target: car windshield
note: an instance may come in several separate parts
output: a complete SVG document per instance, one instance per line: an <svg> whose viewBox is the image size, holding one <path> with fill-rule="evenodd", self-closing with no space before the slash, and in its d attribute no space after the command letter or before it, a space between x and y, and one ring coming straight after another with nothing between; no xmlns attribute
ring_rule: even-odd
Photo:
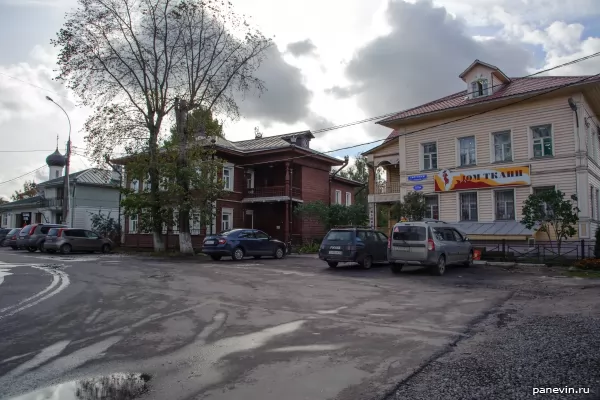
<svg viewBox="0 0 600 400"><path fill-rule="evenodd" d="M20 229L16 228L14 229L12 229L9 233L9 235L13 235L19 232Z"/></svg>
<svg viewBox="0 0 600 400"><path fill-rule="evenodd" d="M27 234L28 234L32 227L33 226L29 225L27 226L22 229L20 233L24 235Z"/></svg>
<svg viewBox="0 0 600 400"><path fill-rule="evenodd" d="M426 238L426 228L421 226L409 226L403 225L405 226L398 226L394 228L393 235L393 240L418 241L424 241Z"/></svg>
<svg viewBox="0 0 600 400"><path fill-rule="evenodd" d="M330 231L327 235L325 239L325 240L330 241L352 241L352 233L354 232L348 231Z"/></svg>
<svg viewBox="0 0 600 400"><path fill-rule="evenodd" d="M228 231L223 231L218 234L220 236L229 236L238 232L240 231L238 230L226 230Z"/></svg>

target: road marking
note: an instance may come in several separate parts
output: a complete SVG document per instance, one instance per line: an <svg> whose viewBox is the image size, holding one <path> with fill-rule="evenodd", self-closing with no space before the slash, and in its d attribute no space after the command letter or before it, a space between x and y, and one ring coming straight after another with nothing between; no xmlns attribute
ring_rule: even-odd
<svg viewBox="0 0 600 400"><path fill-rule="evenodd" d="M61 354L70 342L68 339L64 341L60 341L52 345L45 348L32 359L20 365L16 368L9 372L8 376L12 376L19 375L40 365Z"/></svg>
<svg viewBox="0 0 600 400"><path fill-rule="evenodd" d="M337 307L336 309L328 310L317 311L318 314L327 315L337 314L342 310L348 308L347 306Z"/></svg>
<svg viewBox="0 0 600 400"><path fill-rule="evenodd" d="M345 345L339 344L323 344L321 345L316 345L294 346L284 347L267 350L270 352L302 352L323 351L327 351L338 350L346 346Z"/></svg>
<svg viewBox="0 0 600 400"><path fill-rule="evenodd" d="M87 317L84 323L87 324L89 324L95 320L100 312L101 312L101 309L96 309L92 314Z"/></svg>
<svg viewBox="0 0 600 400"><path fill-rule="evenodd" d="M31 352L27 353L16 356L11 357L0 361L0 364L8 363L9 362L23 358L28 356L34 354L34 352Z"/></svg>
<svg viewBox="0 0 600 400"><path fill-rule="evenodd" d="M19 306L24 303L28 302L38 297L43 295L51 290L56 286L59 284L60 278L58 275L54 274L49 270L44 270L49 273L53 276L53 279L50 285L40 292L32 296L21 301L15 305L14 305L0 309L0 313L2 313L6 311ZM31 265L30 265L28 266L35 267Z"/></svg>

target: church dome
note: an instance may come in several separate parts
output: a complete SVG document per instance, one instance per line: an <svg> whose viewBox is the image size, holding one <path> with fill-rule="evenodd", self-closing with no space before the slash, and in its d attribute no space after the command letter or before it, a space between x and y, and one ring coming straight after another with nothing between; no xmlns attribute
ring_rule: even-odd
<svg viewBox="0 0 600 400"><path fill-rule="evenodd" d="M59 152L57 147L55 152L50 155L46 158L46 162L49 167L55 166L58 167L64 167L66 164L66 160L64 156Z"/></svg>

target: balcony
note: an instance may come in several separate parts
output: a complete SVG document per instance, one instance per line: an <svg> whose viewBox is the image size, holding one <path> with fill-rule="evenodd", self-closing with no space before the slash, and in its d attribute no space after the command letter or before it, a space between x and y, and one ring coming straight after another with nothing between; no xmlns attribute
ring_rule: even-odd
<svg viewBox="0 0 600 400"><path fill-rule="evenodd" d="M372 203L392 203L400 200L400 184L397 180L392 182L380 182L375 184L374 193L370 193L368 196L368 201Z"/></svg>
<svg viewBox="0 0 600 400"><path fill-rule="evenodd" d="M400 192L400 183L398 182L384 182L376 184L375 189L375 194L383 194L381 195L390 194L399 194Z"/></svg>
<svg viewBox="0 0 600 400"><path fill-rule="evenodd" d="M286 193L286 189L285 186L267 186L261 187L247 188L244 192L244 202L252 202L264 200L280 201L289 199L289 193ZM301 189L296 187L291 187L291 194L293 199L301 199L302 195Z"/></svg>
<svg viewBox="0 0 600 400"><path fill-rule="evenodd" d="M42 206L45 208L61 208L63 207L64 199L62 198L53 198L51 199L44 199L43 202Z"/></svg>

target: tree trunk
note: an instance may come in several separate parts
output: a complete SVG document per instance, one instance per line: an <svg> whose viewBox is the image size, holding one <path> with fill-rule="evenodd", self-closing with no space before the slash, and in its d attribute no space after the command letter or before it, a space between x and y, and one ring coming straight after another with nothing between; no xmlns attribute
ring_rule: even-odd
<svg viewBox="0 0 600 400"><path fill-rule="evenodd" d="M150 160L149 170L151 189L150 187L151 209L152 229L154 249L155 252L161 252L165 251L165 245L162 236L162 219L160 215L161 206L159 192L159 174L157 166L157 141L159 128L158 124L153 124L150 128L149 150Z"/></svg>
<svg viewBox="0 0 600 400"><path fill-rule="evenodd" d="M179 240L180 252L183 254L189 254L193 255L194 253L191 237L189 221L190 217L190 180L188 168L187 150L189 134L187 127L187 119L188 107L186 100L176 100L176 128L177 132L179 149L177 163L177 181L182 190L183 196L179 205Z"/></svg>

